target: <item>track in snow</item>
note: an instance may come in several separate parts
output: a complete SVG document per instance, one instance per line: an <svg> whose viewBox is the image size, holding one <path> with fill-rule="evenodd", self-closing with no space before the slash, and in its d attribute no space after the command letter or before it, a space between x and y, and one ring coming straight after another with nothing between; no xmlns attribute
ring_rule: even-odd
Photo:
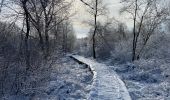
<svg viewBox="0 0 170 100"><path fill-rule="evenodd" d="M124 83L119 77L113 70L109 70L109 67L103 64L99 63L96 62L96 61L89 59L76 55L72 55L71 57L80 63L83 63L89 66L94 75L93 79L93 83L91 91L89 95L89 96L88 100L131 100L131 98L127 89Z"/></svg>

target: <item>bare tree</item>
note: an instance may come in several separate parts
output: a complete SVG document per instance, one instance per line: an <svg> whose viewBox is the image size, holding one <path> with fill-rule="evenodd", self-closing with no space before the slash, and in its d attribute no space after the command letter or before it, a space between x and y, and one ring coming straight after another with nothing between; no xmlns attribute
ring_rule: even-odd
<svg viewBox="0 0 170 100"><path fill-rule="evenodd" d="M37 31L37 32L39 36L39 43L41 47L42 50L44 50L44 45L43 34L42 29L43 27L42 26L43 22L42 21L43 11L40 5L40 2L37 0L30 0L29 3L29 8L30 8L29 12L29 16L31 24L34 26Z"/></svg>
<svg viewBox="0 0 170 100"><path fill-rule="evenodd" d="M131 14L133 18L134 27L133 30L133 44L132 57L132 61L136 60L140 58L140 55L143 49L147 43L147 42L154 31L158 26L159 25L165 20L167 16L167 12L166 12L165 8L161 7L158 7L159 3L161 3L161 1L155 0L122 0L125 6L121 9L121 12L127 12ZM142 46L138 44L142 29L143 31L144 27L146 27L145 25L147 25L147 27L151 26L149 30L145 35L146 35L145 41L142 45Z"/></svg>
<svg viewBox="0 0 170 100"><path fill-rule="evenodd" d="M63 5L64 2L60 0L53 0L49 1L45 0L40 0L41 6L43 10L44 20L44 30L46 45L46 56L50 55L49 54L49 46L50 48L49 39L49 35L48 33L51 28L49 27L54 27L56 24L56 21L53 21L58 19L56 19L58 14L65 15L63 16L65 17L61 16L64 17L58 22L57 23L58 24L67 19L68 19L69 15L68 17L68 14L66 14L67 12L64 13L63 11L67 11L64 9L68 9L71 5L71 3L65 4ZM57 5L61 4L60 5L60 6ZM55 23L55 24L51 24L54 23ZM61 13L62 11L62 14Z"/></svg>
<svg viewBox="0 0 170 100"><path fill-rule="evenodd" d="M29 90L37 88L40 82L46 85L46 79L49 78L51 67L53 60L49 59L43 59L44 55L44 52L41 52L40 48L37 48L37 45L41 44L45 44L42 51L45 51L45 46L47 47L45 43L49 42L47 50L50 48L51 51L56 51L60 53L64 51L58 51L54 48L49 46L59 45L55 43L55 44L51 45L54 40L54 36L52 30L56 27L58 28L59 24L65 24L65 26L61 28L66 30L64 32L66 35L66 49L72 48L70 46L75 41L71 39L76 38L74 37L71 23L66 23L70 16L69 9L71 3L64 0L40 0L25 0L2 0L7 2L3 3L3 1L0 5L3 4L2 6L7 7L2 10L9 8L8 10L14 11L8 15L9 19L13 21L12 23L0 22L0 28L1 32L0 37L1 44L0 45L0 57L1 59L0 64L2 65L0 68L0 97L12 94L15 95L19 94L23 94ZM17 20L24 21L18 26ZM12 18L17 16L18 18L13 20ZM35 82L33 76L37 77ZM57 34L62 34L57 30ZM43 3L47 2L47 6ZM58 39L57 42L61 42ZM42 76L40 79L39 75ZM62 37L57 37L60 38ZM51 53L53 52L48 52ZM43 68L43 73L42 71Z"/></svg>
<svg viewBox="0 0 170 100"><path fill-rule="evenodd" d="M30 23L29 14L28 10L27 5L28 0L20 0L22 8L23 8L25 17L26 27L25 41L25 47L26 53L25 51L26 57L26 66L27 64L26 70L28 70L30 66L30 58L29 45L28 41L29 39L30 27Z"/></svg>
<svg viewBox="0 0 170 100"><path fill-rule="evenodd" d="M39 37L39 43L42 51L46 50L45 51L44 53L45 55L45 59L49 54L50 45L49 40L49 31L53 28L61 23L65 20L68 20L71 15L68 11L71 6L72 2L67 2L60 0L28 0L27 5L27 11L29 19L31 26L32 27L36 29ZM17 2L16 0L15 2Z"/></svg>
<svg viewBox="0 0 170 100"><path fill-rule="evenodd" d="M92 44L93 58L96 59L96 42L95 38L97 31L97 19L99 15L102 15L107 12L104 11L106 10L105 6L102 5L102 0L91 0L91 3L88 3L82 0L80 0L81 2L90 8L91 12L90 13L94 18L94 29L92 37Z"/></svg>
<svg viewBox="0 0 170 100"><path fill-rule="evenodd" d="M127 35L126 37L125 31L127 27L126 26L124 23L118 22L118 32L120 35L120 41L122 39L126 39Z"/></svg>

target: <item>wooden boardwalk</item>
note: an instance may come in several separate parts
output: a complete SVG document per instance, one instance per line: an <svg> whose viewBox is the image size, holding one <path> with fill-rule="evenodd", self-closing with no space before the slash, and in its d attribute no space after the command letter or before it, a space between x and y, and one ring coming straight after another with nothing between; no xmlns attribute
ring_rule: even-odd
<svg viewBox="0 0 170 100"><path fill-rule="evenodd" d="M80 63L87 64L93 73L94 74L92 88L90 93L88 97L88 100L131 100L131 98L124 83L119 77L116 73L115 71L109 69L109 67L104 64L98 63L96 61L89 59L85 58L81 56L76 55L72 55L71 57Z"/></svg>

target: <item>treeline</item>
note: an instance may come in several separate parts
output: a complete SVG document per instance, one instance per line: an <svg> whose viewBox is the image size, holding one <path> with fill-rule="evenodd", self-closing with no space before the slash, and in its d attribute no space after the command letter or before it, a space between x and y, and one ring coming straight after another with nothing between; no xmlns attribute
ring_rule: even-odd
<svg viewBox="0 0 170 100"><path fill-rule="evenodd" d="M3 0L1 4L2 6L1 12L1 16L6 16L4 14L5 10L14 11L10 16L8 15L9 19L11 19L13 23L5 22L0 21L0 81L0 98L12 95L32 95L32 90L31 90L46 84L47 80L50 78L50 72L52 64L55 61L64 54L72 51L74 47L75 37L73 26L69 18L73 15L70 13L70 9L72 2L68 2L63 0ZM16 23L20 22L21 26ZM16 18L14 21L12 18Z"/></svg>
<svg viewBox="0 0 170 100"><path fill-rule="evenodd" d="M103 0L91 0L91 2L85 2L81 0L89 9L87 13L90 12L94 17L95 13L98 16L94 18L92 16L93 22L88 24L90 24L92 28L89 33L89 37L81 41L85 41L81 44L78 44L82 47L85 46L88 48L87 52L83 53L83 50L79 51L83 54L86 55L93 56L93 58L102 59L110 59L114 62L124 63L128 61L133 61L138 60L142 58L146 59L151 58L161 58L165 59L168 57L169 53L169 30L168 32L169 26L169 6L168 1L156 0L121 0L121 4L124 6L120 9L120 16L129 16L129 21L130 19L133 25L133 29L127 27L125 23L119 21L114 18L107 18L107 7L103 4ZM104 22L99 19L103 18L108 19ZM97 6L97 9L94 8Z"/></svg>

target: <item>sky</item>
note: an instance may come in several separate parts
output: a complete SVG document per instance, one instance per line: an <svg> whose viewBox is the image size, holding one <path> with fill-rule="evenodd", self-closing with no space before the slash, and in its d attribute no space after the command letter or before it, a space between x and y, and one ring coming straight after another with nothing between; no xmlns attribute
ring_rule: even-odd
<svg viewBox="0 0 170 100"><path fill-rule="evenodd" d="M89 31L90 27L87 23L84 23L84 21L88 21L93 17L91 16L90 15L87 10L87 6L86 6L79 0L75 0L74 2L72 11L76 12L76 13L73 17L72 19L73 25L77 38L82 38L87 36ZM119 11L122 6L122 3L121 5L120 0L103 0L103 4L106 5L107 8L109 12L107 15L109 18L115 17L114 18L119 21L124 22L130 27L132 26L132 22L129 20L129 16L124 16L119 14ZM102 18L98 18L98 20L102 20ZM86 1L88 0L83 0Z"/></svg>
<svg viewBox="0 0 170 100"><path fill-rule="evenodd" d="M73 23L73 27L76 35L78 39L79 38L82 38L87 36L89 31L91 27L86 23L83 22L87 21L86 22L91 20L93 18L89 13L87 10L88 7L83 4L80 0L73 0L73 4L73 5L70 12L73 13L75 13L74 16L71 17L71 22ZM103 0L103 5L107 5L106 6L109 12L109 13L106 15L110 18L114 17L115 19L125 23L129 25L127 26L131 26L129 18L128 17L130 16L123 16L119 14L119 11L122 6L120 2L120 0ZM0 17L0 20L4 20L6 17L5 15L4 17ZM22 23L22 22L19 21L17 22L20 27ZM104 19L104 17L102 18L98 18L99 21L100 19L100 21ZM1 10L4 11L7 15L7 11L5 10ZM65 0L68 1L72 1L72 0ZM88 0L83 0L86 1L90 1ZM9 10L8 13L11 13ZM7 20L9 20L8 17ZM5 7L4 9L6 9ZM13 22L13 19L12 20Z"/></svg>
<svg viewBox="0 0 170 100"><path fill-rule="evenodd" d="M86 23L85 22L89 21L94 22L90 20L94 17L92 17L87 10L88 7L83 4L80 0L73 0L73 5L71 9L70 13L75 13L74 16L71 17L71 22L73 23L73 27L76 35L78 39L79 38L82 38L87 36L91 27ZM110 18L113 18L117 20L126 24L128 28L132 29L133 27L133 20L129 17L132 17L126 13L127 14L120 15L119 10L120 12L120 10L123 6L120 2L120 0L103 0L103 5L107 5L106 6L108 10L108 14L106 15ZM98 18L98 21L100 21L104 19L104 17L100 18ZM1 20L5 18L3 17L1 18L0 19ZM2 10L5 12L6 12L6 10ZM86 1L90 1L88 0L83 0ZM163 0L166 1L170 1L168 0ZM70 1L72 0L68 0L66 1Z"/></svg>

